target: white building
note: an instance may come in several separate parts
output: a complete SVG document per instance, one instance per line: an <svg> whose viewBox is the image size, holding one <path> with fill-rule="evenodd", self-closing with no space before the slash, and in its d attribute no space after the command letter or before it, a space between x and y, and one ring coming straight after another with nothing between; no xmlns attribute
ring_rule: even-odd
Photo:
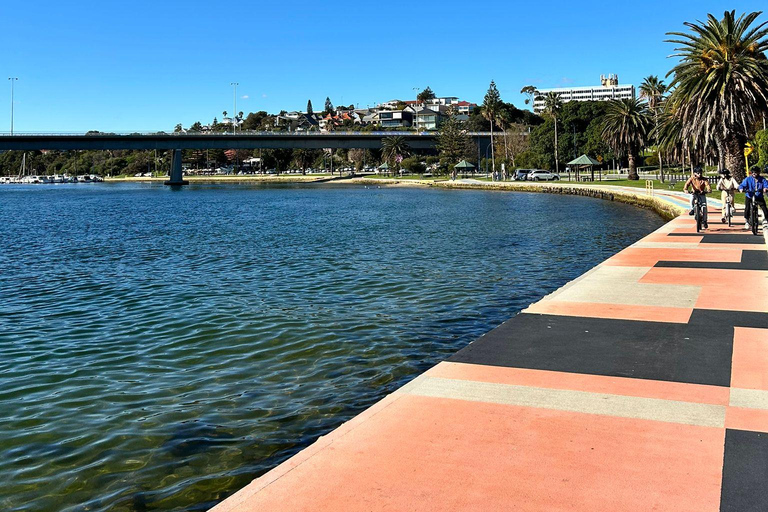
<svg viewBox="0 0 768 512"><path fill-rule="evenodd" d="M617 99L636 99L636 93L634 85L619 85L618 79L618 75L611 74L607 76L601 74L601 86L578 87L545 89L538 90L534 100L534 113L541 113L544 109L544 97L551 92L557 93L563 103L571 101L605 101Z"/></svg>

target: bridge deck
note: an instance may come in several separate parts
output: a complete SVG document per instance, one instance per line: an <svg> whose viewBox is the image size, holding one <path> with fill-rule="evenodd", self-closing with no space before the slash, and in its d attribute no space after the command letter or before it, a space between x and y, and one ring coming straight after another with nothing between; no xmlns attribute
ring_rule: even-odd
<svg viewBox="0 0 768 512"><path fill-rule="evenodd" d="M562 510L608 511L653 510L768 510L768 263L764 239L720 224L718 212L712 212L707 234L696 234L691 217L678 217L492 331L257 480L215 508L215 512L277 510L305 511Z"/></svg>

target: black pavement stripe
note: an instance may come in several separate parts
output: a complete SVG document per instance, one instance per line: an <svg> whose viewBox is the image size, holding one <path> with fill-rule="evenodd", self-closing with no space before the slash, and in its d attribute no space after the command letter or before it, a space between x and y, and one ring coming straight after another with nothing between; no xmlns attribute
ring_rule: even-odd
<svg viewBox="0 0 768 512"><path fill-rule="evenodd" d="M765 242L763 238L755 236L746 232L742 234L723 234L679 233L669 233L668 236L683 237L703 236L701 244L714 244L718 243L737 244L764 244Z"/></svg>
<svg viewBox="0 0 768 512"><path fill-rule="evenodd" d="M748 431L726 429L720 509L721 512L764 512L768 510L768 434Z"/></svg>
<svg viewBox="0 0 768 512"><path fill-rule="evenodd" d="M689 324L679 324L522 313L480 338L451 357L448 361L498 366L668 381L723 386L730 386L733 326L727 316L698 313Z"/></svg>
<svg viewBox="0 0 768 512"><path fill-rule="evenodd" d="M660 267L691 268L722 269L759 270L768 270L768 251L762 249L758 250L743 250L741 262L697 262L675 261L659 261L653 266Z"/></svg>
<svg viewBox="0 0 768 512"><path fill-rule="evenodd" d="M732 327L750 327L755 328L768 329L768 314L757 312L753 312L718 310L694 309L689 321L689 325L696 326L700 326L706 329L713 329L713 332L724 329L733 334ZM743 286L745 283L733 283L734 286ZM749 297L745 295L745 301L749 301Z"/></svg>

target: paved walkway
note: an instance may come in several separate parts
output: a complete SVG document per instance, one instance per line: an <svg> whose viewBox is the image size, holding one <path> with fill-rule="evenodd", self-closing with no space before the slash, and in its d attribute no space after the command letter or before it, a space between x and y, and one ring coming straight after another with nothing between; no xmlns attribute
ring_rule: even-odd
<svg viewBox="0 0 768 512"><path fill-rule="evenodd" d="M768 511L768 254L762 237L720 224L718 211L713 208L707 233L697 235L692 217L680 216L517 315L260 478L215 508L219 511L571 511L733 511Z"/></svg>

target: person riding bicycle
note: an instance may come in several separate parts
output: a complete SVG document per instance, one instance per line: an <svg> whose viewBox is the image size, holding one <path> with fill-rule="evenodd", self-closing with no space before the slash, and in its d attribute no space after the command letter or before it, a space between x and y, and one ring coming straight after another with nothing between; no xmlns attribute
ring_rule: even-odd
<svg viewBox="0 0 768 512"><path fill-rule="evenodd" d="M731 175L730 171L727 169L723 169L719 172L721 176L716 186L716 189L721 191L721 200L723 204L721 220L724 224L726 221L726 214L729 203L732 209L734 206L734 201L735 191L738 190L739 184Z"/></svg>
<svg viewBox="0 0 768 512"><path fill-rule="evenodd" d="M693 174L686 182L683 187L683 192L688 192L689 186L691 190L691 208L688 214L693 216L697 203L701 203L703 206L705 214L702 219L702 223L705 229L708 227L706 211L707 211L707 205L706 194L711 192L711 187L708 181L703 176L703 172L702 167L698 166L693 169Z"/></svg>
<svg viewBox="0 0 768 512"><path fill-rule="evenodd" d="M744 228L749 230L751 226L749 222L751 211L751 201L753 197L762 210L764 218L762 223L765 227L768 223L768 210L763 193L768 191L768 180L761 176L761 170L759 166L755 165L750 169L751 175L745 178L739 186L739 192L745 192L746 196L745 218L746 220Z"/></svg>

